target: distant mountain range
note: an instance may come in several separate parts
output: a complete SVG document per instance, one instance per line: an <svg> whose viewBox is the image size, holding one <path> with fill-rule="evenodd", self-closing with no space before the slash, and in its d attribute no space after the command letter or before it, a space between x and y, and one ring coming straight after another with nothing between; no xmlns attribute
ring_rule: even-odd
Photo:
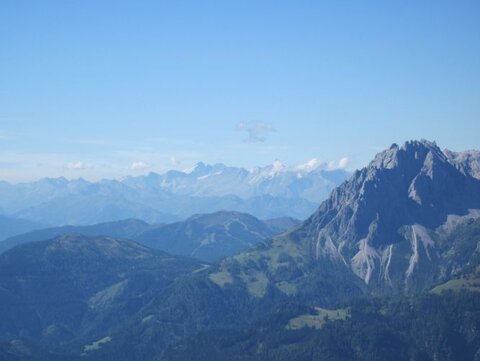
<svg viewBox="0 0 480 361"><path fill-rule="evenodd" d="M158 224L152 225L140 220L132 219L102 223L86 226L65 226L41 229L13 236L0 242L0 253L21 244L52 239L56 237L70 235L97 236L106 236L115 238L135 240L152 248L168 252L175 255L189 256L202 260L211 262L223 257L234 255L258 243L298 225L302 221L287 217L262 221L251 215L232 211L219 211L214 213L190 216L187 220L165 225Z"/></svg>
<svg viewBox="0 0 480 361"><path fill-rule="evenodd" d="M251 214L259 218L264 219L287 216L304 219L310 215L335 187L348 178L349 173L342 169L332 170L325 165L314 160L304 165L288 168L277 162L269 166L251 170L226 166L222 164L208 165L201 163L190 169L183 171L169 171L163 174L152 173L142 176L130 177L120 180L104 180L97 182L90 182L83 179L69 180L62 178L46 178L35 182L14 184L0 181L0 208L4 214L17 218L21 218L54 226L61 225L85 225L131 218L136 218L151 223L159 222L165 223L187 218L194 214L215 212L221 210L232 210Z"/></svg>
<svg viewBox="0 0 480 361"><path fill-rule="evenodd" d="M171 256L135 242L108 237L71 235L51 240L21 244L0 254L0 354L25 359L29 352L41 360L59 359L106 360L242 360L393 360L450 361L477 360L480 354L480 297L480 180L478 176L478 152L456 153L441 150L435 143L422 140L393 145L335 189L307 220L283 233L260 241L243 252L210 265L185 257ZM211 232L226 237L237 231L230 239L254 240L254 234L267 235L266 225L278 224L277 220L259 223L248 216L229 211L203 216L195 216L184 222L147 229L140 234L152 236L145 241L154 246L177 247L173 240L182 240L187 254L200 245L207 251Z"/></svg>

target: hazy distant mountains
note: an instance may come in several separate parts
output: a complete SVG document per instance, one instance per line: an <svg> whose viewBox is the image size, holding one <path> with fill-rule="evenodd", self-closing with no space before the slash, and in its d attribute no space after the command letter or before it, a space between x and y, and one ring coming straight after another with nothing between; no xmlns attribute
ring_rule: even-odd
<svg viewBox="0 0 480 361"><path fill-rule="evenodd" d="M14 218L0 215L0 242L9 237L26 232L37 229L44 228L44 225L34 222L22 219Z"/></svg>
<svg viewBox="0 0 480 361"><path fill-rule="evenodd" d="M85 226L65 226L45 228L19 234L8 238L0 242L0 253L6 250L21 244L52 239L60 236L67 235L100 236L105 236L123 239L134 239L151 227L148 223L134 219L128 219L119 221L102 223Z"/></svg>
<svg viewBox="0 0 480 361"><path fill-rule="evenodd" d="M226 256L232 256L263 241L298 225L301 221L286 217L262 221L251 215L232 211L220 211L211 214L193 215L186 220L164 225L152 225L136 219L130 219L85 226L64 226L41 229L10 237L0 242L0 253L21 244L52 239L61 236L71 235L94 236L105 236L122 239L134 240L152 248L168 252L175 255L188 256L210 262Z"/></svg>
<svg viewBox="0 0 480 361"><path fill-rule="evenodd" d="M121 182L135 189L163 190L180 195L199 197L219 197L233 195L246 199L268 195L274 197L301 198L318 204L329 195L330 191L348 177L348 173L343 170L328 170L325 165L313 160L305 164L290 168L277 161L271 165L250 170L234 167L229 167L223 164L208 165L201 162L194 167L183 171L170 171L164 174L151 173L145 176L128 177Z"/></svg>
<svg viewBox="0 0 480 361"><path fill-rule="evenodd" d="M201 163L186 171L170 171L163 174L151 173L145 176L129 177L122 180L104 180L97 182L90 182L83 179L69 180L62 178L53 179L47 178L35 182L15 184L0 181L0 209L7 215L51 225L75 225L114 221L122 219L133 218L141 219L150 223L159 222L169 222L186 218L196 213L209 213L224 209L248 213L262 219L287 216L303 219L310 215L322 200L338 185L350 175L345 170L330 170L315 160L297 167L288 168L277 162L269 166L250 170L226 166L222 164L208 165Z"/></svg>

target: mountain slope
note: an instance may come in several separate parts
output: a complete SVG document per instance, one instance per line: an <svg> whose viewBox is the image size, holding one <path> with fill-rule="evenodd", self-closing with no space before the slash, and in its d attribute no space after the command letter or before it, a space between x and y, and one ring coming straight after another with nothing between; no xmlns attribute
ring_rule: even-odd
<svg viewBox="0 0 480 361"><path fill-rule="evenodd" d="M0 242L0 253L20 244L51 239L63 235L71 235L102 236L106 236L114 238L129 239L134 239L150 227L149 223L134 219L121 220L121 221L101 223L89 226L66 226L41 229L12 237Z"/></svg>
<svg viewBox="0 0 480 361"><path fill-rule="evenodd" d="M136 243L103 237L64 236L52 240L31 243L18 246L0 255L0 289L2 304L0 311L0 340L6 340L22 337L54 347L68 342L71 350L80 353L84 346L108 336L110 330L138 311L146 304L156 297L177 278L201 268L201 264L193 260L171 256L162 252L152 250Z"/></svg>
<svg viewBox="0 0 480 361"><path fill-rule="evenodd" d="M142 244L174 254L190 256L207 261L213 261L221 257L233 255L262 241L274 235L276 231L253 216L243 213L227 211L221 211L210 214L193 216L184 221L170 224L146 231L136 239Z"/></svg>
<svg viewBox="0 0 480 361"><path fill-rule="evenodd" d="M276 234L279 234L291 229L301 224L303 222L302 221L294 218L288 217L281 217L277 218L273 218L265 220L264 221L265 224L275 231Z"/></svg>
<svg viewBox="0 0 480 361"><path fill-rule="evenodd" d="M292 329L290 322L301 319L315 319L317 311L312 308L298 306L293 304L275 309L267 316L248 327L234 330L225 328L207 331L178 343L162 351L155 360L182 361L220 361L230 359L240 361L271 361L312 360L347 361L357 360L382 361L386 360L399 361L409 360L428 361L476 361L480 355L480 338L478 333L480 298L477 294L467 292L455 294L447 293L439 296L426 294L409 298L400 297L396 298L364 299L353 301L346 310L322 310L328 316L317 320L315 327L300 326Z"/></svg>

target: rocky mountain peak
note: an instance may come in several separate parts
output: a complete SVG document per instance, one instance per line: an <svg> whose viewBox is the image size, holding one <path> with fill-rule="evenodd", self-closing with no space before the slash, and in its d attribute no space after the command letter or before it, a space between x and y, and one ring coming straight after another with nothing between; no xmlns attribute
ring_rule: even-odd
<svg viewBox="0 0 480 361"><path fill-rule="evenodd" d="M406 142L402 147L394 144L388 149L378 154L366 168L355 172L351 178L333 191L329 199L322 203L316 213L307 221L299 232L308 234L311 241L308 245L317 258L329 258L339 260L352 267L355 273L367 282L376 277L381 277L375 273L382 269L381 263L386 261L388 247L405 247L403 257L407 259L415 254L418 260L418 239L430 244L429 232L434 232L453 215L460 217L468 216L474 209L480 209L480 181L463 172L460 166L452 164L450 158L433 142L422 140ZM403 272L410 277L415 273L415 267L412 263L404 266ZM410 243L416 247L401 246ZM423 232L423 236L417 236L418 232Z"/></svg>
<svg viewBox="0 0 480 361"><path fill-rule="evenodd" d="M384 169L391 169L399 167L419 167L423 165L428 158L428 162L441 161L446 162L447 158L436 144L437 143L421 139L421 140L408 141L401 146L393 143L388 149L383 151L376 155L375 159L370 163L369 168Z"/></svg>

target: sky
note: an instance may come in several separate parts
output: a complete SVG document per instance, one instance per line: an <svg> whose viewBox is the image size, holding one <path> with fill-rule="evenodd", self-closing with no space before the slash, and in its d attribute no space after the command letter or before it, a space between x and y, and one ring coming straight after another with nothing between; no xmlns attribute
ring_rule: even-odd
<svg viewBox="0 0 480 361"><path fill-rule="evenodd" d="M249 1L146 1L98 0L66 1L1 0L0 8L0 179L14 182L61 176L99 179L187 168L199 161L251 168L278 160L290 166L315 158L353 169L364 167L376 153L394 143L423 138L436 141L440 147L455 150L480 149L480 1L305 1Z"/></svg>

